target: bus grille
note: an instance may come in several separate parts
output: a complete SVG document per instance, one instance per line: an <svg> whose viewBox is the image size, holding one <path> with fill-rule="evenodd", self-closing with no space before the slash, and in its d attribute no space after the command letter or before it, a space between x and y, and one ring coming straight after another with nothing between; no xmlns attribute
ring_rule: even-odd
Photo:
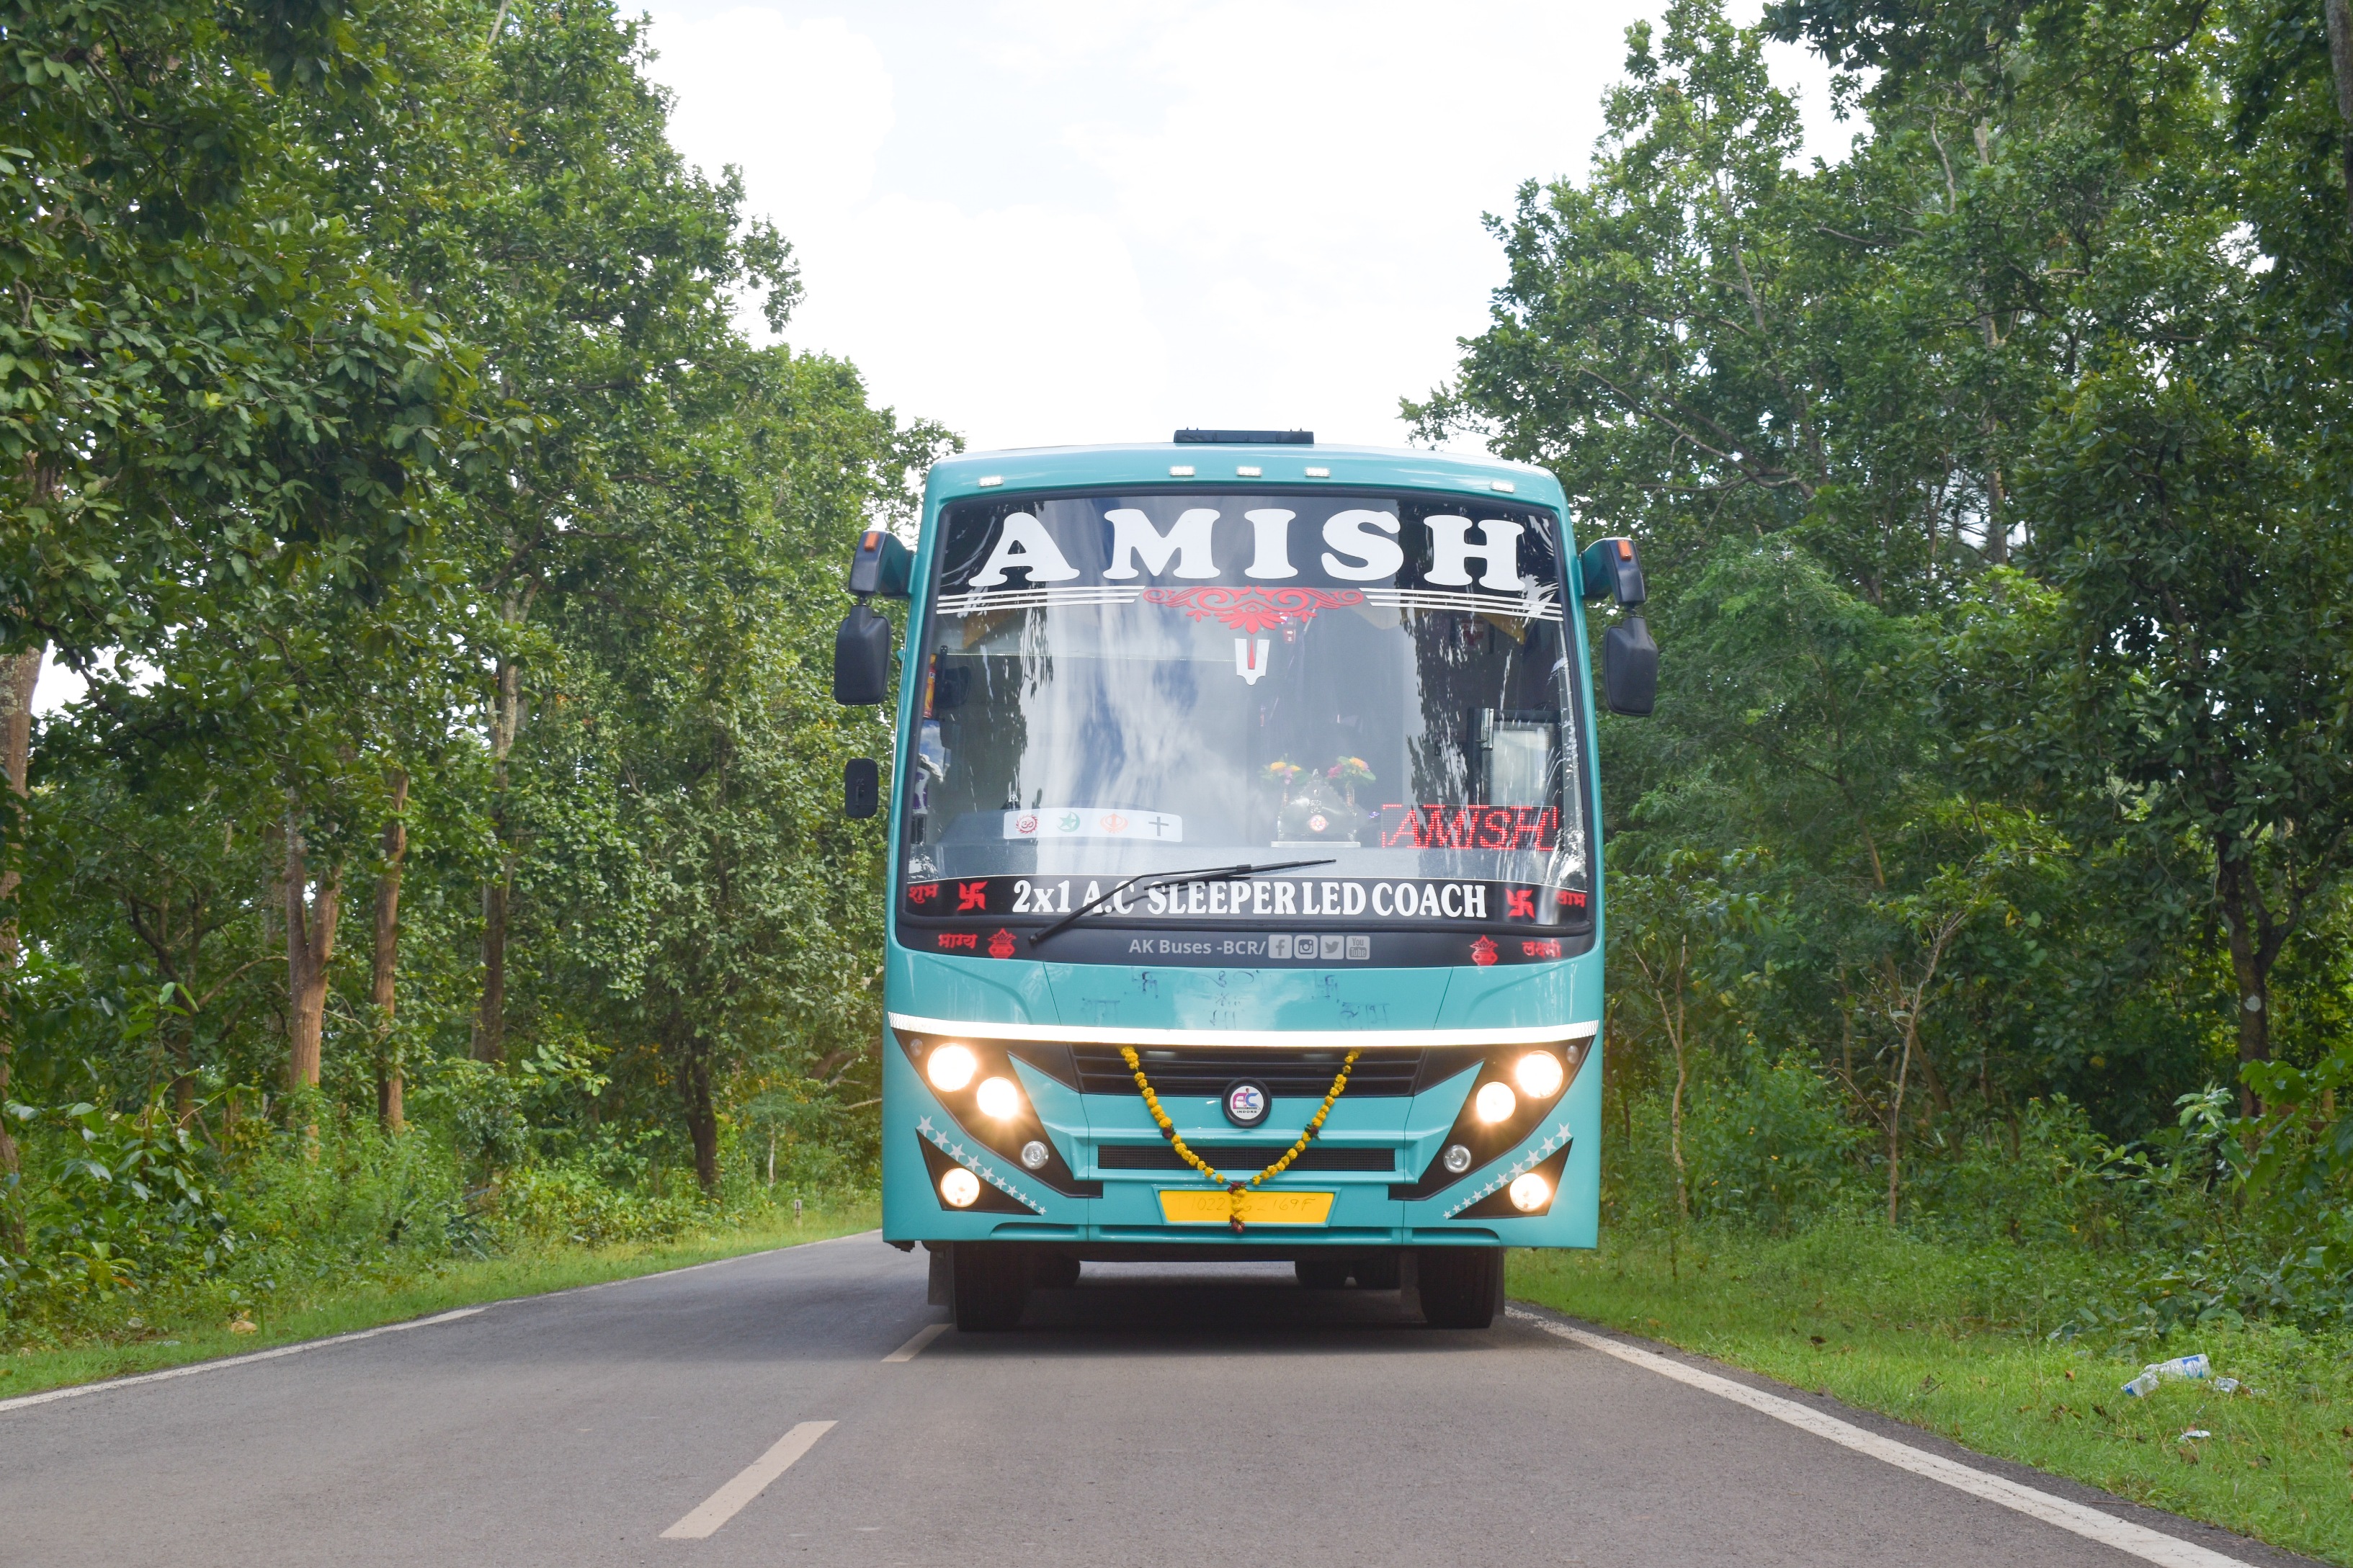
<svg viewBox="0 0 2353 1568"><path fill-rule="evenodd" d="M1287 1168L1294 1172L1350 1172L1395 1173L1396 1152L1388 1149L1310 1145ZM1101 1145L1096 1149L1096 1166L1103 1170L1176 1171L1191 1169L1167 1142L1163 1143ZM1288 1144L1191 1144L1187 1146L1223 1173L1247 1177L1274 1162Z"/></svg>
<svg viewBox="0 0 2353 1568"><path fill-rule="evenodd" d="M1328 1092L1346 1053L1341 1049L1292 1050L1274 1048L1187 1048L1181 1050L1146 1049L1138 1052L1147 1077L1159 1096L1221 1098L1228 1087L1243 1078L1263 1084L1272 1097L1321 1099ZM1409 1095L1414 1092L1424 1052L1411 1048L1366 1051L1350 1072L1346 1097ZM1080 1046L1073 1048L1079 1089L1089 1094L1135 1093L1134 1078L1115 1047Z"/></svg>

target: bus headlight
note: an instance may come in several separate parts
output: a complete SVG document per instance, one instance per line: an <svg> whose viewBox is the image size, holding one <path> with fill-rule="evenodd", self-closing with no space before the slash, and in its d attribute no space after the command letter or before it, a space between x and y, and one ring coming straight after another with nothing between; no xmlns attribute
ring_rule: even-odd
<svg viewBox="0 0 2353 1568"><path fill-rule="evenodd" d="M1514 1078L1521 1090L1531 1098L1540 1100L1548 1100L1559 1091L1565 1079L1565 1072L1560 1058L1548 1052L1535 1051L1523 1056L1514 1066Z"/></svg>
<svg viewBox="0 0 2353 1568"><path fill-rule="evenodd" d="M1021 1107L1021 1098L1018 1090L1009 1079L1000 1077L992 1077L981 1081L976 1092L976 1104L983 1113L1000 1120L1008 1119L1018 1114Z"/></svg>
<svg viewBox="0 0 2353 1568"><path fill-rule="evenodd" d="M960 1209L968 1207L976 1202L979 1194L980 1185L978 1179L970 1170L960 1166L950 1169L943 1175L939 1183L942 1198L949 1206ZM1514 1190L1516 1199L1516 1185Z"/></svg>
<svg viewBox="0 0 2353 1568"><path fill-rule="evenodd" d="M944 1092L962 1090L971 1080L977 1070L978 1063L975 1053L967 1047L953 1043L937 1047L930 1053L925 1065L926 1076L934 1088Z"/></svg>
<svg viewBox="0 0 2353 1568"><path fill-rule="evenodd" d="M1492 1124L1508 1120L1517 1109L1517 1098L1509 1085L1499 1081L1492 1081L1481 1087L1474 1100L1475 1113L1481 1121Z"/></svg>
<svg viewBox="0 0 2353 1568"><path fill-rule="evenodd" d="M1551 1191L1545 1176L1530 1171L1513 1181L1508 1189L1509 1201L1520 1211L1533 1214L1546 1206L1551 1196Z"/></svg>

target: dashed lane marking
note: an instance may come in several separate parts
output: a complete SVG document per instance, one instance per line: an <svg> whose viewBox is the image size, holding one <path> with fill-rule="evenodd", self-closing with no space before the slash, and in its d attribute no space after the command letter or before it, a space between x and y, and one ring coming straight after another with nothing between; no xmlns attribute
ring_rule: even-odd
<svg viewBox="0 0 2353 1568"><path fill-rule="evenodd" d="M488 1310L486 1305L465 1308L407 1321L214 1360L200 1362L142 1374L66 1387L0 1401L0 1413L88 1394L204 1373L298 1354L332 1346L466 1318Z"/></svg>
<svg viewBox="0 0 2353 1568"><path fill-rule="evenodd" d="M1611 1338L1584 1331L1518 1307L1511 1307L1508 1315L1541 1330L1734 1402L1856 1451L2165 1568L2250 1568L2243 1561L2099 1510L1881 1436L1792 1400L1767 1393Z"/></svg>
<svg viewBox="0 0 2353 1568"><path fill-rule="evenodd" d="M922 1352L934 1340L945 1331L951 1325L945 1322L937 1322L923 1327L901 1346L881 1359L885 1364L910 1362Z"/></svg>
<svg viewBox="0 0 2353 1568"><path fill-rule="evenodd" d="M808 1451L837 1422L829 1420L799 1423L754 1461L660 1535L665 1540L699 1540L710 1537Z"/></svg>

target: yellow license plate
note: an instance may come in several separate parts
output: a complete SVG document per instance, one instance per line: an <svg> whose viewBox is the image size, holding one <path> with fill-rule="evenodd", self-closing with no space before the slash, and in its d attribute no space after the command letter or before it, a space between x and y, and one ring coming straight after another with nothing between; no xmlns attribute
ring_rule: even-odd
<svg viewBox="0 0 2353 1568"><path fill-rule="evenodd" d="M1335 1194L1330 1192L1252 1191L1241 1194L1240 1218L1248 1225L1320 1226L1325 1224ZM1233 1214L1231 1196L1223 1190L1161 1190L1158 1194L1166 1223L1173 1224L1228 1225Z"/></svg>

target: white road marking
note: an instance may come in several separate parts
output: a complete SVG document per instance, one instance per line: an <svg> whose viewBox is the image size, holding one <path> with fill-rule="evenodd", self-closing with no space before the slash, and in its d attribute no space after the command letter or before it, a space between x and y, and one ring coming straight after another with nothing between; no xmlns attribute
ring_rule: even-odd
<svg viewBox="0 0 2353 1568"><path fill-rule="evenodd" d="M1881 1436L1800 1404L1612 1339L1567 1325L1514 1306L1507 1314L1546 1331L1731 1401L1892 1465L2029 1516L2165 1568L2250 1568L2244 1562L2115 1516Z"/></svg>
<svg viewBox="0 0 2353 1568"><path fill-rule="evenodd" d="M757 1459L712 1494L709 1499L660 1534L662 1539L705 1539L712 1535L816 1445L817 1441L837 1424L832 1420L798 1423Z"/></svg>
<svg viewBox="0 0 2353 1568"><path fill-rule="evenodd" d="M166 1369L153 1373L56 1389L0 1401L0 1413L96 1393L198 1374L292 1355L389 1333L455 1321L487 1310L487 1306L474 1306L404 1322Z"/></svg>
<svg viewBox="0 0 2353 1568"><path fill-rule="evenodd" d="M951 1325L945 1322L936 1322L921 1329L898 1349L882 1358L884 1364L910 1362L913 1359L936 1338L946 1331Z"/></svg>

